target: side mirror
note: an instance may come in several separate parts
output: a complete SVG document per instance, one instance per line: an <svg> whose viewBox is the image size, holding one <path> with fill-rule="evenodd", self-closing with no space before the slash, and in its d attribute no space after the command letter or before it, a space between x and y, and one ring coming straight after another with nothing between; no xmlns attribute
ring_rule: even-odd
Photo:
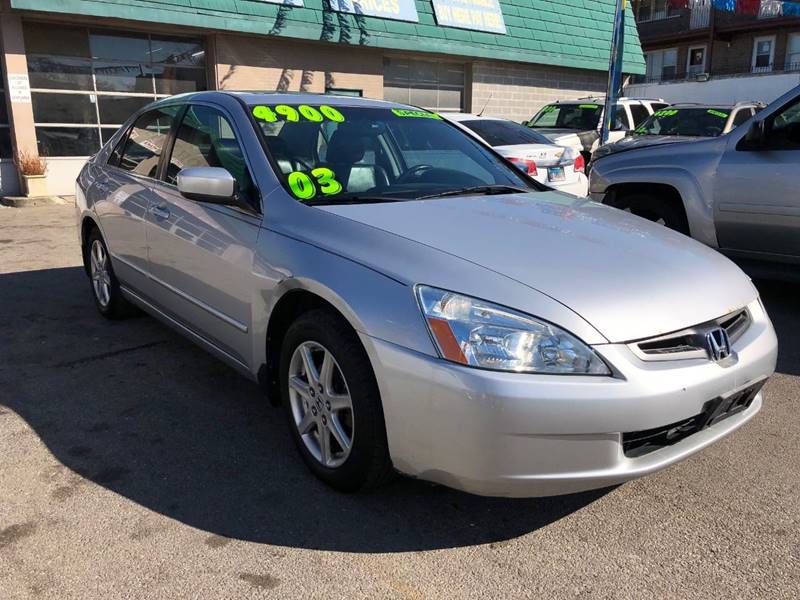
<svg viewBox="0 0 800 600"><path fill-rule="evenodd" d="M177 189L185 198L209 203L227 205L239 205L237 198L237 183L233 176L224 168L216 167L189 167L181 170L177 176Z"/></svg>

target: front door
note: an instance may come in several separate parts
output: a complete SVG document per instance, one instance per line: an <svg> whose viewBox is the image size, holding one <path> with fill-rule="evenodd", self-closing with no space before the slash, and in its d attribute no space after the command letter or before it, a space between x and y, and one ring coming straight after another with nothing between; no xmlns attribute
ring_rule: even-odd
<svg viewBox="0 0 800 600"><path fill-rule="evenodd" d="M176 132L174 144L162 180L154 184L154 198L148 214L149 267L158 303L163 310L245 366L250 366L252 351L250 340L254 288L252 270L260 223L258 196L232 120L218 108L197 103L188 107ZM237 179L240 196L252 203L253 211L190 200L179 194L176 185L178 171L188 167L223 167Z"/></svg>
<svg viewBox="0 0 800 600"><path fill-rule="evenodd" d="M762 145L750 149L744 139L745 131L735 130L721 159L715 181L715 215L719 245L723 249L745 252L755 257L759 254L800 258L800 98L796 98L764 119L765 139Z"/></svg>

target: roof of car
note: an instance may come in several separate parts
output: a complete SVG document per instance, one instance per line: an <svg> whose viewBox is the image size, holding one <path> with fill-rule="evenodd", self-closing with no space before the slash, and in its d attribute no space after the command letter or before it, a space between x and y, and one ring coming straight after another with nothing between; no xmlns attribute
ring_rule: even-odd
<svg viewBox="0 0 800 600"><path fill-rule="evenodd" d="M731 110L745 107L764 106L763 103L755 101L742 101L734 104L722 103L695 103L689 102L675 103L670 105L671 108L691 108L722 109Z"/></svg>
<svg viewBox="0 0 800 600"><path fill-rule="evenodd" d="M220 91L191 92L168 97L156 102L155 104L171 102L176 99L185 100L196 100L205 98L213 100L215 96L224 95L238 97L248 104L272 104L283 103L288 104L323 103L335 106L359 106L379 108L398 107L416 110L421 108L408 105L382 100L343 95L329 94L320 94L297 92L241 91Z"/></svg>
<svg viewBox="0 0 800 600"><path fill-rule="evenodd" d="M438 112L438 114L444 118L452 121L456 121L485 120L505 120L500 118L494 117L477 115L469 113L445 112Z"/></svg>
<svg viewBox="0 0 800 600"><path fill-rule="evenodd" d="M575 99L562 99L551 102L548 104L571 104L588 103L605 104L607 98L598 96L588 96ZM650 102L667 103L666 101L660 98L638 97L619 97L616 101L621 103L628 102Z"/></svg>

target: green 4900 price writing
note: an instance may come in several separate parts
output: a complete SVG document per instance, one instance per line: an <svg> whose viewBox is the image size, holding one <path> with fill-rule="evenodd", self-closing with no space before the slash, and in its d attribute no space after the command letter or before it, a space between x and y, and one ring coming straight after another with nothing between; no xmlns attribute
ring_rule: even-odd
<svg viewBox="0 0 800 600"><path fill-rule="evenodd" d="M341 123L345 121L344 115L336 109L327 105L316 107L305 105L294 106L282 104L273 107L262 105L254 106L251 113L257 118L271 123L278 121L280 116L284 121L297 122L302 118L308 121L317 122L321 122L326 118L332 121Z"/></svg>

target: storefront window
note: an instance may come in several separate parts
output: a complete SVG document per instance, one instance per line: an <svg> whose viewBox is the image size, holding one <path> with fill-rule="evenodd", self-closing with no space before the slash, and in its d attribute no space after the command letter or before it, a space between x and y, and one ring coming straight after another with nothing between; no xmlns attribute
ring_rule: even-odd
<svg viewBox="0 0 800 600"><path fill-rule="evenodd" d="M5 91L5 75L0 60L0 159L9 158L11 157L10 131L7 110L7 101Z"/></svg>
<svg viewBox="0 0 800 600"><path fill-rule="evenodd" d="M133 112L160 97L206 89L205 55L202 40L135 33L116 32L38 23L25 23L24 32L39 152L47 156L85 156L94 154ZM0 123L0 151L3 143L2 127Z"/></svg>

